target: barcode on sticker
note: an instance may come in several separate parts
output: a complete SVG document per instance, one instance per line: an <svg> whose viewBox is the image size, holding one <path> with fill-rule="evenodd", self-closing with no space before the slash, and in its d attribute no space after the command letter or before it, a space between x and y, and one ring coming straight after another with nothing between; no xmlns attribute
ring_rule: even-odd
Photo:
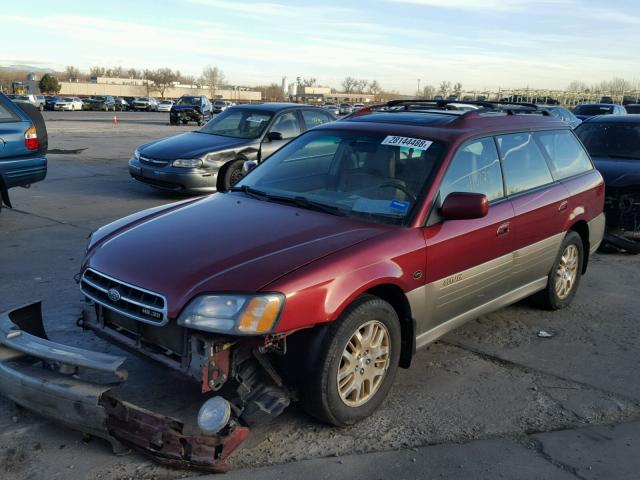
<svg viewBox="0 0 640 480"><path fill-rule="evenodd" d="M383 145L400 146L408 147L420 150L427 150L431 146L433 142L427 140L415 138L398 136L387 136L381 144Z"/></svg>

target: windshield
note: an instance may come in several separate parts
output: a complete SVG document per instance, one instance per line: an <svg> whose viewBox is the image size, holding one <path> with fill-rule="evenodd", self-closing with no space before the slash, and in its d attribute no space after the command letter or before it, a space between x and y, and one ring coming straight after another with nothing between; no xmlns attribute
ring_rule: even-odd
<svg viewBox="0 0 640 480"><path fill-rule="evenodd" d="M186 96L188 97L182 97L177 101L177 105L200 105L201 101L200 97Z"/></svg>
<svg viewBox="0 0 640 480"><path fill-rule="evenodd" d="M205 133L238 138L252 139L257 138L264 132L272 117L273 113L267 111L244 109L235 109L231 108L224 111L211 120L198 131Z"/></svg>
<svg viewBox="0 0 640 480"><path fill-rule="evenodd" d="M62 101L67 102L73 102L74 100L73 98L69 97L66 97L62 98Z"/></svg>
<svg viewBox="0 0 640 480"><path fill-rule="evenodd" d="M322 209L333 213L380 223L404 224L411 214L440 160L444 148L443 144L422 139L399 137L384 134L321 130L312 131L297 138L275 153L239 182L232 190L244 190L250 194L262 194L265 200L280 201L290 201L303 208Z"/></svg>
<svg viewBox="0 0 640 480"><path fill-rule="evenodd" d="M215 100L214 105L218 106L222 106L226 105L226 102L224 101L216 101Z"/></svg>
<svg viewBox="0 0 640 480"><path fill-rule="evenodd" d="M640 159L640 123L597 123L585 122L577 130L578 135L589 152L591 156L596 157L631 158L634 159Z"/></svg>
<svg viewBox="0 0 640 480"><path fill-rule="evenodd" d="M580 115L597 116L595 115L611 114L613 110L613 106L603 105L579 105L574 109L574 113Z"/></svg>

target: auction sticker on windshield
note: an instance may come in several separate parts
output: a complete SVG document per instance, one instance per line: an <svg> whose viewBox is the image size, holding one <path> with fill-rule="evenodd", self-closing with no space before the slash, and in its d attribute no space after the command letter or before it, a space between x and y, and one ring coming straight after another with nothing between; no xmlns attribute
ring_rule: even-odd
<svg viewBox="0 0 640 480"><path fill-rule="evenodd" d="M433 142L427 140L415 138L398 136L387 136L381 143L382 145L399 146L404 146L414 148L420 150L427 150L431 146Z"/></svg>

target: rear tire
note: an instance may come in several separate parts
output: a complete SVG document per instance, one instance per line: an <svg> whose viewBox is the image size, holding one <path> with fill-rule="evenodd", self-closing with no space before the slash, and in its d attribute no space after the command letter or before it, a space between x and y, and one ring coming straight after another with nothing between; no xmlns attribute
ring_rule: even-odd
<svg viewBox="0 0 640 480"><path fill-rule="evenodd" d="M558 310L567 307L572 301L578 289L582 273L584 258L584 245L582 239L578 233L571 230L566 235L562 243L553 266L548 276L548 280L546 288L534 296L536 303L542 308L549 310Z"/></svg>
<svg viewBox="0 0 640 480"><path fill-rule="evenodd" d="M322 421L337 426L344 426L353 424L369 416L377 409L387 396L392 386L399 362L401 343L401 330L397 314L391 305L380 298L370 295L362 295L343 312L340 319L328 325L317 357L308 360L312 363L308 369L307 378L302 382L301 397L303 407L309 414Z"/></svg>

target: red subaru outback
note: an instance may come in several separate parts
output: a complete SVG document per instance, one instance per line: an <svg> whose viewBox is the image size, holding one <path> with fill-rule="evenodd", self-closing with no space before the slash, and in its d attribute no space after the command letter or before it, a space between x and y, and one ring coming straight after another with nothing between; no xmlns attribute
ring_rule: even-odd
<svg viewBox="0 0 640 480"><path fill-rule="evenodd" d="M555 310L571 304L588 262L603 237L603 180L569 126L527 105L480 104L476 111L442 110L443 103L395 101L383 109L365 108L343 120L320 126L296 138L257 167L228 192L143 211L103 227L92 235L78 280L85 299L82 327L196 380L209 398L200 409L198 424L205 435L188 437L173 422L117 399L107 388L88 391L76 376L59 377L76 389L41 406L53 385L51 365L58 365L59 374L95 369L118 374L123 358L52 344L36 336L42 329L24 326L38 314L28 308L0 317L4 346L43 360L50 369L27 371L37 395L11 386L26 373L6 366L0 388L15 401L120 442L152 453L158 458L213 469L248 433L247 427L279 415L292 400L299 400L310 414L332 425L349 425L373 413L388 394L398 367L409 367L415 351L470 320L535 294L542 307ZM65 408L68 399L83 409Z"/></svg>

